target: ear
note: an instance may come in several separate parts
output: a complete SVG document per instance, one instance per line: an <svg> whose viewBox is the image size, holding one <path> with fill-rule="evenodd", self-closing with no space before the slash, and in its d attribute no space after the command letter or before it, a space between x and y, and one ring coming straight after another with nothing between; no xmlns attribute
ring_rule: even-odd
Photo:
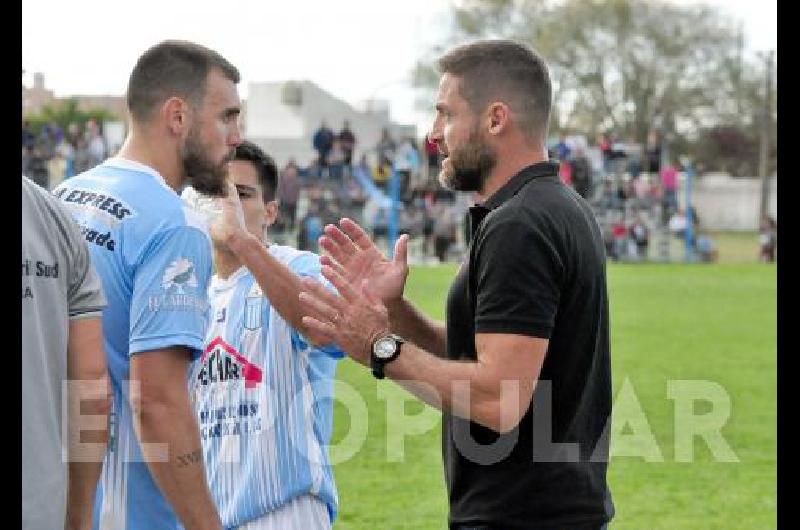
<svg viewBox="0 0 800 530"><path fill-rule="evenodd" d="M277 200L273 200L265 203L265 218L266 226L268 227L273 225L277 219L279 212L279 204Z"/></svg>
<svg viewBox="0 0 800 530"><path fill-rule="evenodd" d="M489 105L487 114L488 128L489 134L498 135L507 130L510 124L510 109L505 103L499 102L494 102Z"/></svg>
<svg viewBox="0 0 800 530"><path fill-rule="evenodd" d="M178 97L171 97L162 105L161 112L162 119L172 134L178 136L184 135L189 128L189 106L186 101Z"/></svg>

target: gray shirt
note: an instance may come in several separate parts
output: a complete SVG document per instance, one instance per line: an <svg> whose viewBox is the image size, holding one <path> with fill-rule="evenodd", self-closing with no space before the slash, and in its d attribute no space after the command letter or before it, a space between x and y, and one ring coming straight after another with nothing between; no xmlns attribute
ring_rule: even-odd
<svg viewBox="0 0 800 530"><path fill-rule="evenodd" d="M22 176L22 476L22 528L26 530L50 530L63 527L66 503L66 462L62 455L62 382L67 377L67 349L69 320L76 318L99 317L105 304L100 281L91 264L85 240L71 216L50 193Z"/></svg>

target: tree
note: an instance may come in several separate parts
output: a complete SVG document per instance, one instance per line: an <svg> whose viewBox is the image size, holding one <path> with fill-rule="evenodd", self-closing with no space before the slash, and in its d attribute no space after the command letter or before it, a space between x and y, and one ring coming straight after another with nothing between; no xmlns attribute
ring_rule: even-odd
<svg viewBox="0 0 800 530"><path fill-rule="evenodd" d="M551 68L554 91L554 108L551 131L578 130L588 134L609 129L643 144L649 131L655 128L669 139L681 134L695 140L701 131L724 122L746 127L756 111L740 108L752 101L746 94L761 82L749 73L742 60L740 25L714 8L706 5L684 5L655 1L631 0L461 0L452 9L452 24L443 43L433 51L438 52L456 43L485 38L509 38L528 43L546 59ZM437 77L431 64L419 62L413 74L419 88L430 88Z"/></svg>
<svg viewBox="0 0 800 530"><path fill-rule="evenodd" d="M66 130L71 123L76 123L83 128L86 122L92 119L100 123L117 119L115 115L105 109L91 109L84 111L79 108L78 100L75 98L70 98L51 104L44 105L39 113L25 116L25 119L29 121L33 132L38 135L42 128L46 124L56 124L60 126L62 130Z"/></svg>

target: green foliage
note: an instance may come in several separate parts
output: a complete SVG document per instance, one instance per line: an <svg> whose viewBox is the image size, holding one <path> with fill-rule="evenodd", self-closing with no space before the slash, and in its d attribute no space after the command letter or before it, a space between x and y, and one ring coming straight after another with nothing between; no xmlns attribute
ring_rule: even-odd
<svg viewBox="0 0 800 530"><path fill-rule="evenodd" d="M721 125L752 127L760 117L763 93L763 65L744 59L740 23L729 18L718 9L707 5L643 0L461 0L452 7L452 28L446 31L439 49L483 38L508 38L527 43L544 56L550 66L554 89L554 112L550 131L557 133L563 130L592 134L613 129L622 138L644 143L650 129L659 130L671 142L695 141L702 130ZM430 93L438 78L432 64L421 62L416 68L415 82L418 87Z"/></svg>
<svg viewBox="0 0 800 530"><path fill-rule="evenodd" d="M30 122L31 128L35 134L39 133L44 125L54 123L60 126L65 132L70 124L77 123L83 129L87 121L93 119L99 123L106 121L111 121L119 119L116 115L105 109L98 108L86 110L80 110L78 100L74 98L69 98L56 103L44 105L40 113L26 115L24 118Z"/></svg>

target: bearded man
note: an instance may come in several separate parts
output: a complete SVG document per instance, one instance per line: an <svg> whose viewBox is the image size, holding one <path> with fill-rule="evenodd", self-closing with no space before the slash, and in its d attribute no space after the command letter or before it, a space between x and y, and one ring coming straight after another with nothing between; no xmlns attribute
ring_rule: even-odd
<svg viewBox="0 0 800 530"><path fill-rule="evenodd" d="M148 49L138 60L129 79L127 101L130 117L129 135L117 156L64 183L53 192L68 206L82 230L109 303L103 314L103 329L114 399L107 453L95 506L95 528L136 529L175 528L218 529L222 527L206 481L198 426L189 400L186 378L190 363L202 353L205 338L208 283L212 273L212 247L204 223L185 207L178 193L188 183L204 195L224 196L227 164L241 140L238 119L241 105L236 86L240 78L238 70L215 51L185 41L165 41Z"/></svg>
<svg viewBox="0 0 800 530"><path fill-rule="evenodd" d="M305 325L325 340L336 343L350 358L370 367L376 378L389 377L444 413L442 440L451 529L599 530L614 516L606 480L611 386L605 256L601 231L587 202L558 179L558 165L547 160L546 141L551 102L551 85L547 65L532 49L510 41L482 41L454 48L438 61L441 77L436 105L437 115L429 136L444 157L439 182L453 190L475 192L481 202L470 209L471 236L468 253L448 293L445 325L432 322L402 297L408 272L405 236L397 241L394 260L386 260L359 226L344 218L339 227L327 226L319 244L331 255L323 258L323 275L337 288L338 296L308 278L301 297L306 307Z"/></svg>

